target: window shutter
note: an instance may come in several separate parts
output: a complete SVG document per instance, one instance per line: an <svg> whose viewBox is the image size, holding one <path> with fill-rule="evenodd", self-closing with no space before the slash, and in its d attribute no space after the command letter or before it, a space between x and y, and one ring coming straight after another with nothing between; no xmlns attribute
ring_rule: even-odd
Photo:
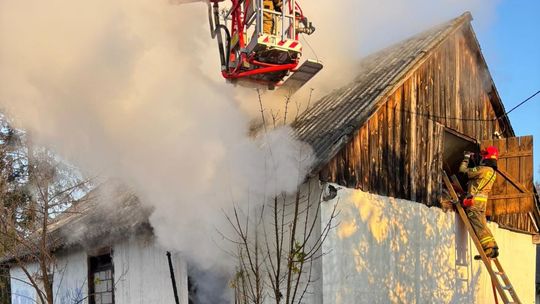
<svg viewBox="0 0 540 304"><path fill-rule="evenodd" d="M489 146L496 146L499 150L498 171L496 180L493 188L490 194L487 209L487 215L498 215L531 212L534 206L533 181L533 147L532 136L524 136L482 141L481 144L482 148Z"/></svg>
<svg viewBox="0 0 540 304"><path fill-rule="evenodd" d="M500 153L498 163L497 178L490 194L487 206L486 215L491 217L491 219L500 225L510 227L519 230L533 232L538 231L538 227L534 219L539 214L535 202L533 178L533 140L532 136L524 136L522 137L514 137L491 140L486 140L481 142L481 147L494 146L498 148Z"/></svg>

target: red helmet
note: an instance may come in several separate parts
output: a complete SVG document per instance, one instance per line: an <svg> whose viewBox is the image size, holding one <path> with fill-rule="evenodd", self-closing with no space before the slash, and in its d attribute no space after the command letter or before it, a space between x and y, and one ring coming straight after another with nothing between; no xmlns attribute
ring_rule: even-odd
<svg viewBox="0 0 540 304"><path fill-rule="evenodd" d="M499 156L499 152L497 148L493 146L490 146L481 151L482 158L485 159L483 160L490 159L497 160Z"/></svg>

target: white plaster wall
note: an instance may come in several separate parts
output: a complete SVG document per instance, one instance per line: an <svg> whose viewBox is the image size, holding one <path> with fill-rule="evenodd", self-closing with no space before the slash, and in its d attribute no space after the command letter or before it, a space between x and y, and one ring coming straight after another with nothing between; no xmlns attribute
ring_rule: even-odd
<svg viewBox="0 0 540 304"><path fill-rule="evenodd" d="M333 205L337 203L340 209L339 226L331 232L322 250L327 253L322 260L323 284L323 303L349 304L354 303L493 303L493 294L487 292L487 288L491 289L490 281L484 274L485 270L481 262L471 260L477 249L471 248L469 239L461 230L461 223L452 212L446 213L437 208L430 208L414 202L374 195L360 191L341 187L336 198L327 202L323 202L322 223L326 221ZM534 289L535 257L531 237L499 229L492 225L501 249L501 260L524 303L534 303Z"/></svg>
<svg viewBox="0 0 540 304"><path fill-rule="evenodd" d="M58 304L71 304L75 303L86 304L87 302L88 288L88 280L87 255L85 251L81 249L74 249L57 255L56 269L53 281L54 302Z"/></svg>
<svg viewBox="0 0 540 304"><path fill-rule="evenodd" d="M113 246L113 253L114 275L116 284L115 299L115 304L146 304L151 303L170 304L174 304L174 296L171 281L169 268L165 250L160 248L151 240L136 239L132 239ZM187 270L186 263L177 255L173 254L172 258L180 301L181 304L188 304L187 283Z"/></svg>
<svg viewBox="0 0 540 304"><path fill-rule="evenodd" d="M151 303L174 304L174 298L167 259L165 250L156 246L153 241L133 238L113 246L113 257L115 289L115 304L146 304ZM75 303L86 304L88 289L88 255L83 249L63 252L56 256L57 260L53 283L54 299L56 304L71 304ZM12 292L12 304L35 304L37 299L35 290L28 283L28 279L19 267L12 267L10 271ZM179 294L180 304L188 304L187 283L187 272L186 263L176 255L172 254L173 263ZM27 268L34 273L37 269L36 265L32 264Z"/></svg>
<svg viewBox="0 0 540 304"><path fill-rule="evenodd" d="M86 255L84 251L80 250L72 250L74 251L64 253L56 257L56 266L53 279L53 294L54 302L59 304L86 303L85 299L87 292L87 276ZM17 304L38 303L38 298L35 289L30 285L27 277L20 267L15 266L10 269L12 292L12 304ZM26 266L29 272L36 277L38 276L37 269L37 264L32 263Z"/></svg>
<svg viewBox="0 0 540 304"><path fill-rule="evenodd" d="M515 233L508 230L498 228L497 224L491 222L489 226L500 248L500 253L499 260L513 285L520 299L523 304L535 304L535 285L536 263L536 249L532 242L532 237L529 235ZM474 261L475 267L481 267L482 272L478 286L477 299L477 303L483 303L482 300L487 299L494 303L492 287L489 275L480 261ZM502 302L499 297L499 303L504 303Z"/></svg>
<svg viewBox="0 0 540 304"><path fill-rule="evenodd" d="M312 272L311 278L312 282L307 294L305 295L306 303L317 304L323 304L323 286L322 261L323 263L322 257L314 260L311 272ZM325 184L321 184L317 177L315 177L310 179L307 185L302 185L301 192L309 191L309 200L312 207L320 206L322 198L321 197ZM321 235L323 227L329 223L326 221L321 223L322 208L315 216L317 217L311 221L315 221L318 225L313 232L314 239ZM322 247L317 254L317 256L322 256ZM312 241L309 246L313 246ZM334 221L332 225L337 224Z"/></svg>
<svg viewBox="0 0 540 304"><path fill-rule="evenodd" d="M26 275L20 267L13 267L10 269L11 297L12 304L35 304L37 299L36 293L34 288L28 283L29 281ZM31 264L26 267L30 273L34 273L37 269L37 264Z"/></svg>

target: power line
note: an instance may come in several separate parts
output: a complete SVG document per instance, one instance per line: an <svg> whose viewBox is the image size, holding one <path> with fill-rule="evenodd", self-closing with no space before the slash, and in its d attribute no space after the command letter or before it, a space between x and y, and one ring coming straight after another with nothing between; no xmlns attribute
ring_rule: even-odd
<svg viewBox="0 0 540 304"><path fill-rule="evenodd" d="M533 98L540 93L540 90L538 90L538 91L520 103L514 107L510 110L506 112L503 116L506 116L513 111L519 107Z"/></svg>
<svg viewBox="0 0 540 304"><path fill-rule="evenodd" d="M432 120L435 119L440 119L466 121L475 121L488 122L492 122L497 120L497 118L489 119L470 118L456 117L451 117L434 115L425 113L421 113L412 111L405 109L400 109L401 112L407 113L409 114L427 118Z"/></svg>
<svg viewBox="0 0 540 304"><path fill-rule="evenodd" d="M400 111L409 114L427 118L432 120L434 119L438 119L466 121L490 122L496 121L506 116L511 112L518 108L535 97L536 95L540 94L540 90L535 93L508 111L501 115L491 119L472 118L456 117L441 116L425 113L416 112L405 109L400 109Z"/></svg>

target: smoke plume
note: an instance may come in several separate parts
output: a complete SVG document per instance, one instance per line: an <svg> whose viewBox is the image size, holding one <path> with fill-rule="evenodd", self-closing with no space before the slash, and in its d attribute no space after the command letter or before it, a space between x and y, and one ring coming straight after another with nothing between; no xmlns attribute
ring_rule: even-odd
<svg viewBox="0 0 540 304"><path fill-rule="evenodd" d="M234 205L259 204L264 197L285 191L292 192L309 169L309 149L292 139L290 128L282 127L254 139L247 136L249 116L240 110L234 98L233 88L225 84L217 73L218 66L209 36L204 6L200 4L172 6L165 1L102 1L85 2L61 0L43 1L6 1L0 2L0 55L0 102L23 127L31 131L37 139L59 151L62 155L86 170L121 179L135 188L143 201L155 208L151 221L159 240L165 247L183 252L204 266L224 260L212 239L216 229L224 229L225 219L222 212Z"/></svg>
<svg viewBox="0 0 540 304"><path fill-rule="evenodd" d="M63 156L86 170L121 179L135 188L145 203L155 207L151 221L160 242L168 248L184 252L199 263L208 267L223 260L211 236L225 225L222 210L228 210L233 203L243 205L260 203L264 197L283 191L293 191L309 168L309 148L292 139L289 127L283 127L255 139L248 137L248 123L260 111L257 97L252 90L229 86L220 78L217 48L209 33L205 5L201 3L174 5L165 0L105 0L83 1L59 0L0 0L0 105L12 115L22 128L29 129L39 141L53 147ZM312 48L304 41L305 57L318 58L326 64L323 72L301 92L291 105L290 117L294 117L295 103L304 109L311 88L316 88L312 102L356 74L355 64L361 56L431 25L456 16L469 9L480 20L485 23L494 6L493 1L481 0L344 1L304 0L304 11L317 27L315 34L307 38ZM262 92L264 112L284 113L282 92Z"/></svg>
<svg viewBox="0 0 540 304"><path fill-rule="evenodd" d="M316 28L315 32L312 36L302 35L301 40L304 52L302 57L321 60L325 68L291 99L289 118L295 118L296 104L302 110L331 91L342 86L360 73L358 66L358 59L429 28L433 26L457 17L467 11L471 12L474 18L473 25L476 30L482 30L489 26L496 17L495 12L496 7L500 0L409 0L405 1L391 0L370 1L366 0L342 0L338 1L318 0L300 0L305 15L312 21ZM267 92L263 97L268 111L283 112L284 92ZM258 109L257 103L243 103L242 107L255 114Z"/></svg>

